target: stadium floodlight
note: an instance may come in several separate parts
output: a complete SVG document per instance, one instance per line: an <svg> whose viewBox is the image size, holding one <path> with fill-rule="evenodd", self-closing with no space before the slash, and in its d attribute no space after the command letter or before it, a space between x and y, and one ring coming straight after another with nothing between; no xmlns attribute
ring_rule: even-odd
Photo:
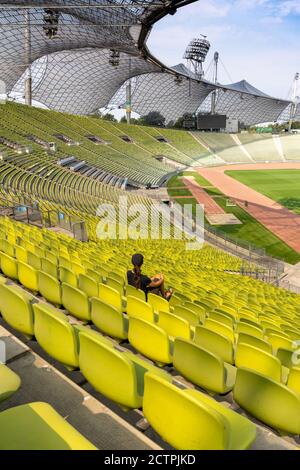
<svg viewBox="0 0 300 470"><path fill-rule="evenodd" d="M43 19L45 24L43 26L43 31L44 29L46 35L49 39L53 39L57 35L58 31L58 26L60 13L58 10L48 9L44 9L45 13Z"/></svg>
<svg viewBox="0 0 300 470"><path fill-rule="evenodd" d="M202 35L202 38L195 38L191 41L187 47L183 58L187 60L189 66L196 76L202 78L204 74L203 68L203 64L210 49L210 44L206 37Z"/></svg>
<svg viewBox="0 0 300 470"><path fill-rule="evenodd" d="M111 49L109 55L109 64L115 67L119 66L120 60L120 52L113 49Z"/></svg>

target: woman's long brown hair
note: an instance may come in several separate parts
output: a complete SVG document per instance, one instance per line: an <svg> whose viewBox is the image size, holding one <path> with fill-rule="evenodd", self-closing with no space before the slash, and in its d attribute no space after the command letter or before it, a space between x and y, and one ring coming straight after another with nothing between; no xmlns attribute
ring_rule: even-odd
<svg viewBox="0 0 300 470"><path fill-rule="evenodd" d="M141 287L141 267L135 265L134 268L134 285L136 289L140 289Z"/></svg>

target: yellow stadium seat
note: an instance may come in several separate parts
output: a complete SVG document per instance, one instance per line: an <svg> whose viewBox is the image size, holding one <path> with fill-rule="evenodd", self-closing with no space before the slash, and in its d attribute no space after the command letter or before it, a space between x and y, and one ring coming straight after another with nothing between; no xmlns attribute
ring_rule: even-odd
<svg viewBox="0 0 300 470"><path fill-rule="evenodd" d="M242 343L248 344L248 345L256 347L270 354L272 354L272 346L269 342L256 337L245 333L239 333L238 337L237 344Z"/></svg>
<svg viewBox="0 0 300 470"><path fill-rule="evenodd" d="M0 284L0 309L2 316L7 323L15 329L30 338L34 336L34 320L32 306L33 297L28 293L16 286Z"/></svg>
<svg viewBox="0 0 300 470"><path fill-rule="evenodd" d="M73 286L63 283L62 286L62 303L63 305L69 313L79 319L87 322L91 320L90 307L89 299L85 293Z"/></svg>
<svg viewBox="0 0 300 470"><path fill-rule="evenodd" d="M234 353L233 342L227 337L223 335L211 330L201 326L197 326L195 329L195 334L194 339L195 343L203 348L208 350L220 357L223 361L233 365L234 361Z"/></svg>
<svg viewBox="0 0 300 470"><path fill-rule="evenodd" d="M179 337L187 339L191 339L191 333L190 324L186 320L168 312L158 311L158 318L157 325L165 331L170 337L174 338Z"/></svg>
<svg viewBox="0 0 300 470"><path fill-rule="evenodd" d="M18 261L22 261L22 262L26 263L28 262L27 257L27 250L24 248L20 246L16 245L15 248L15 257Z"/></svg>
<svg viewBox="0 0 300 470"><path fill-rule="evenodd" d="M20 388L21 382L21 381L18 375L7 367L6 365L0 363L0 402L8 398L12 395Z"/></svg>
<svg viewBox="0 0 300 470"><path fill-rule="evenodd" d="M62 305L62 299L61 286L59 281L54 277L39 270L38 275L38 289L41 295L48 301L58 306Z"/></svg>
<svg viewBox="0 0 300 470"><path fill-rule="evenodd" d="M27 264L20 261L18 261L18 278L21 284L28 289L29 289L35 292L38 292L38 271Z"/></svg>
<svg viewBox="0 0 300 470"><path fill-rule="evenodd" d="M239 343L236 350L235 365L239 368L244 368L251 369L275 380L280 382L282 377L282 368L279 359L269 353L265 352L258 348L244 343Z"/></svg>
<svg viewBox="0 0 300 470"><path fill-rule="evenodd" d="M154 312L157 313L160 311L162 311L169 312L170 308L169 309L170 306L168 301L162 297L158 295L150 293L148 293L148 300L147 298L148 303L152 306Z"/></svg>
<svg viewBox="0 0 300 470"><path fill-rule="evenodd" d="M4 253L0 254L1 265L1 269L4 274L8 277L13 280L17 280L18 278L18 265L16 260L12 257Z"/></svg>
<svg viewBox="0 0 300 470"><path fill-rule="evenodd" d="M121 312L122 310L122 298L119 292L116 290L100 282L99 287L99 291L98 296L100 300L114 307L119 311Z"/></svg>
<svg viewBox="0 0 300 470"><path fill-rule="evenodd" d="M155 320L154 312L153 311L153 307L148 303L133 296L128 296L127 299L127 304L126 311L128 316L130 317L134 317L142 319L150 322L154 322Z"/></svg>
<svg viewBox="0 0 300 470"><path fill-rule="evenodd" d="M288 388L292 389L293 390L300 395L300 374L299 357L298 359L298 366L295 366L291 368L288 378L287 384Z"/></svg>
<svg viewBox="0 0 300 470"><path fill-rule="evenodd" d="M57 265L46 258L41 258L41 270L51 276L57 279L58 277L58 270Z"/></svg>
<svg viewBox="0 0 300 470"><path fill-rule="evenodd" d="M135 287L130 285L126 285L126 296L132 296L137 298L143 301L146 301L145 295L144 291L140 290L141 289L136 289Z"/></svg>
<svg viewBox="0 0 300 470"><path fill-rule="evenodd" d="M88 297L97 297L99 288L98 289L98 284L93 278L88 276L85 274L80 273L78 277L78 287L81 291L85 292Z"/></svg>
<svg viewBox="0 0 300 470"><path fill-rule="evenodd" d="M128 335L128 317L124 314L114 307L101 301L100 299L96 298L91 298L91 319L94 324L99 330L112 337L123 340L127 339Z"/></svg>
<svg viewBox="0 0 300 470"><path fill-rule="evenodd" d="M234 342L234 336L233 329L224 324L209 318L205 320L205 327L210 330L227 337L231 340L230 341Z"/></svg>

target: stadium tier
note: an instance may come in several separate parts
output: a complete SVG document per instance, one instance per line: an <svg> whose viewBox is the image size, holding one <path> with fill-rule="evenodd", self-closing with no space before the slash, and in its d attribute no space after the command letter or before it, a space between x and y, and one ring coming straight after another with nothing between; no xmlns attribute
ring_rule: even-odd
<svg viewBox="0 0 300 470"><path fill-rule="evenodd" d="M0 309L3 320L15 331L35 340L48 355L63 364L70 370L78 369L95 390L125 409L141 408L149 423L166 442L177 449L248 449L256 439L256 427L250 416L283 433L299 434L300 390L300 369L294 365L293 358L296 353L294 341L300 335L300 300L298 295L249 278L227 273L238 268L236 259L207 246L199 253L184 251L183 242L155 241L144 244L145 270L163 270L168 283L175 288L170 303L157 295L149 294L147 302L143 292L126 285L128 255L142 247L140 241L83 243L63 235L0 217ZM54 429L62 427L60 432L69 434L71 448L93 448L91 444L70 428L64 427L52 408L34 403L30 405L26 423L34 422L36 413L46 416L43 431L44 441L40 444L38 432L34 432L34 439L28 442L24 433L24 414L20 407L0 413L0 426L9 420L11 433L19 426L18 439L13 442L10 433L1 433L0 448L51 447L51 418L55 421ZM1 382L0 395L3 400L18 390L21 381L14 374L0 368ZM232 391L235 402L248 412L247 418L220 403L215 399ZM178 374L196 387L178 385ZM252 400L258 394L260 400ZM122 340L122 349L117 345Z"/></svg>

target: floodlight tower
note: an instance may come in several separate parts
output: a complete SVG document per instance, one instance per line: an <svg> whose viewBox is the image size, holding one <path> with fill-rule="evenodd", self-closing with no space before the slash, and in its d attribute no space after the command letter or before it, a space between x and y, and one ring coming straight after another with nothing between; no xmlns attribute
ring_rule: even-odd
<svg viewBox="0 0 300 470"><path fill-rule="evenodd" d="M203 64L210 49L210 44L205 35L200 38L195 38L191 41L187 47L183 58L186 59L189 67L193 72L197 78L201 79L204 75Z"/></svg>
<svg viewBox="0 0 300 470"><path fill-rule="evenodd" d="M296 72L293 85L293 92L291 108L289 124L289 132L291 132L293 122L295 117L297 106L298 92L298 88L299 80L300 76L298 72L297 74Z"/></svg>
<svg viewBox="0 0 300 470"><path fill-rule="evenodd" d="M217 84L218 80L218 69L219 57L219 53L217 52L215 52L214 57L214 68L213 83L216 84ZM217 92L216 88L212 93L211 112L211 114L215 114L216 112L217 93Z"/></svg>

